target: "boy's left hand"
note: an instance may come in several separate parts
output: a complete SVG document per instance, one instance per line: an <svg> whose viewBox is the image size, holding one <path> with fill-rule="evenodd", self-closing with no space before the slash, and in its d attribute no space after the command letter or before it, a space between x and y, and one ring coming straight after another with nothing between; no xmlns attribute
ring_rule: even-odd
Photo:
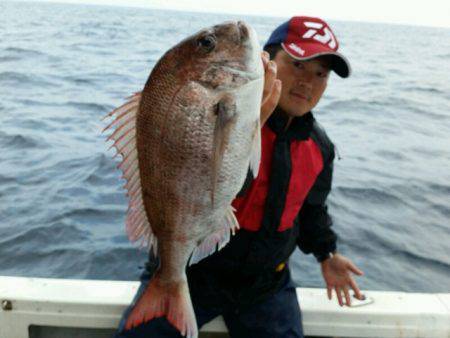
<svg viewBox="0 0 450 338"><path fill-rule="evenodd" d="M331 301L332 295L332 291L334 288L340 306L344 305L342 292L344 294L345 300L345 305L350 306L351 304L351 298L349 293L349 289L353 289L357 298L362 299L364 298L357 284L353 278L352 273L360 276L364 274L361 270L356 267L349 259L339 254L336 254L320 263L323 277L327 286L327 291L328 297Z"/></svg>

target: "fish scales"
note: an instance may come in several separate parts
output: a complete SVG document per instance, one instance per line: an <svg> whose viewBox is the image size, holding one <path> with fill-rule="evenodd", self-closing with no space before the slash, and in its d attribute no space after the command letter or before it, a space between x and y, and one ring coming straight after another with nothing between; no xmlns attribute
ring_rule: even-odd
<svg viewBox="0 0 450 338"><path fill-rule="evenodd" d="M238 226L230 204L244 182L249 165L255 176L259 167L260 147L260 125L259 116L263 82L263 71L259 45L254 31L243 22L229 22L203 30L181 42L170 50L157 62L142 91L130 97L128 102L107 116L117 114L116 120L108 126L116 131L110 136L123 159L120 167L123 171L130 200L126 221L129 238L153 249L160 259L160 264L143 295L132 310L126 325L128 329L156 317L164 316L186 337L197 337L198 331L186 280L186 266L197 262L225 245Z"/></svg>

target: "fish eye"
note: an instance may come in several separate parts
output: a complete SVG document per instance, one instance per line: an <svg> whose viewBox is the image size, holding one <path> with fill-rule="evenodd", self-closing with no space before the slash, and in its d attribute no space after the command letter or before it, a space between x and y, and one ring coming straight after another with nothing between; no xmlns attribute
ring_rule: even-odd
<svg viewBox="0 0 450 338"><path fill-rule="evenodd" d="M216 44L216 40L214 36L215 35L207 35L202 37L197 40L197 46L206 51L206 52L210 52L215 48Z"/></svg>

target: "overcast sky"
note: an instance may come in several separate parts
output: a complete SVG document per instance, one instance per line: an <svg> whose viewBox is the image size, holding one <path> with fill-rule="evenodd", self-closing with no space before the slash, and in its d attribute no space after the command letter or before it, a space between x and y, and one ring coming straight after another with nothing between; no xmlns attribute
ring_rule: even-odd
<svg viewBox="0 0 450 338"><path fill-rule="evenodd" d="M327 19L378 22L400 23L414 25L450 27L450 0L369 0L275 0L271 1L241 0L59 0L54 2L88 3L95 4L122 5L184 10L233 13L290 17L295 14L301 14L317 16ZM49 1L47 0L33 0L37 1Z"/></svg>

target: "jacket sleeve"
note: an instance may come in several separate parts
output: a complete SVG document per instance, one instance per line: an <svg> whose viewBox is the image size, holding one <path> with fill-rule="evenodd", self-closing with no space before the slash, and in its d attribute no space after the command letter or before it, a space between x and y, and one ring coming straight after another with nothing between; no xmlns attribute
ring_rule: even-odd
<svg viewBox="0 0 450 338"><path fill-rule="evenodd" d="M299 227L299 235L297 243L302 252L306 254L313 253L317 260L320 262L328 258L330 253L336 251L336 245L337 237L335 233L331 228L332 220L328 213L326 202L327 197L331 189L334 157L334 146L330 141L328 149L328 156L324 158L324 166L307 196L301 209L297 217L296 221Z"/></svg>

